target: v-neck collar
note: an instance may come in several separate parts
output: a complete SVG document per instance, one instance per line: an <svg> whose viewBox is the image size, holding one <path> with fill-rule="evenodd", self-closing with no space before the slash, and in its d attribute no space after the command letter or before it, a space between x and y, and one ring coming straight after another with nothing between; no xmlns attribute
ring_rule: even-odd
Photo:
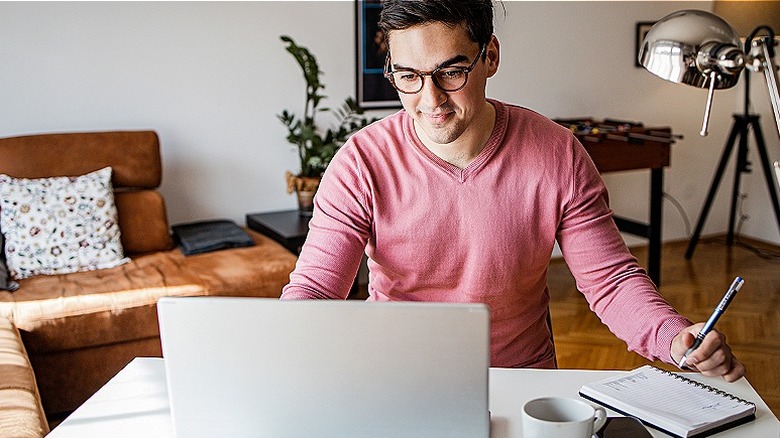
<svg viewBox="0 0 780 438"><path fill-rule="evenodd" d="M490 136L481 152L466 167L461 168L444 160L425 147L417 135L415 131L413 118L407 114L404 118L403 124L403 128L408 141L428 160L449 174L456 178L458 182L463 183L472 175L476 174L489 161L501 144L506 132L507 124L507 110L504 104L498 101L488 98L488 102L494 107L496 119Z"/></svg>

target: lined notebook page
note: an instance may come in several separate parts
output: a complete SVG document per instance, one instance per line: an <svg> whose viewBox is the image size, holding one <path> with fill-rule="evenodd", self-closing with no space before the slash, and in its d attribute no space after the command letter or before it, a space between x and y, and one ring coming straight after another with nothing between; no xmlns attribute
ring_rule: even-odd
<svg viewBox="0 0 780 438"><path fill-rule="evenodd" d="M703 430L707 430L754 413L756 407L751 403L733 396L717 389L686 378L648 365L637 369L626 375L608 379L586 385L581 388L580 393L585 397L605 404L612 408L639 418L649 423L683 436Z"/></svg>

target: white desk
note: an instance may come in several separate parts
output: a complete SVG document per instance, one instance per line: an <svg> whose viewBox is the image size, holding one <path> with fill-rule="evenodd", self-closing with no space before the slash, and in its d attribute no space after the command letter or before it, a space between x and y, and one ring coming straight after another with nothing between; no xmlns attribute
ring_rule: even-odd
<svg viewBox="0 0 780 438"><path fill-rule="evenodd" d="M70 416L51 432L49 438L124 438L173 438L163 360L158 358L136 358ZM582 384L622 373L617 371L542 370L492 368L490 372L489 407L492 413L492 438L514 438L522 436L520 411L525 401L542 396L557 395L578 398L577 391ZM757 409L755 421L715 435L719 438L753 437L770 438L780 437L780 423L760 397L745 379L731 385L720 379L705 378L698 374L690 377L720 388L756 403ZM663 433L649 429L654 437L668 437Z"/></svg>

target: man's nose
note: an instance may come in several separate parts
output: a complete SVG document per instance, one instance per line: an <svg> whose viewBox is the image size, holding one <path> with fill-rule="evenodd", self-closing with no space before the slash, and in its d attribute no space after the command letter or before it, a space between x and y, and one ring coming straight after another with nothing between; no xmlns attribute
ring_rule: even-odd
<svg viewBox="0 0 780 438"><path fill-rule="evenodd" d="M423 107L431 109L435 109L444 103L448 98L447 93L440 89L435 85L432 77L429 76L424 78L423 86L419 93L420 95L420 100Z"/></svg>

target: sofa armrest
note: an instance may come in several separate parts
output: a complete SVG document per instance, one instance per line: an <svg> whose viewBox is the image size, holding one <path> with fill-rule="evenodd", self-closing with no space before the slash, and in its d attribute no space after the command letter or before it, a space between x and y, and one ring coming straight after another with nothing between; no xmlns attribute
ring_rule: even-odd
<svg viewBox="0 0 780 438"><path fill-rule="evenodd" d="M44 436L50 431L42 406L33 370L18 331L11 321L4 317L0 316L0 438L39 438Z"/></svg>

